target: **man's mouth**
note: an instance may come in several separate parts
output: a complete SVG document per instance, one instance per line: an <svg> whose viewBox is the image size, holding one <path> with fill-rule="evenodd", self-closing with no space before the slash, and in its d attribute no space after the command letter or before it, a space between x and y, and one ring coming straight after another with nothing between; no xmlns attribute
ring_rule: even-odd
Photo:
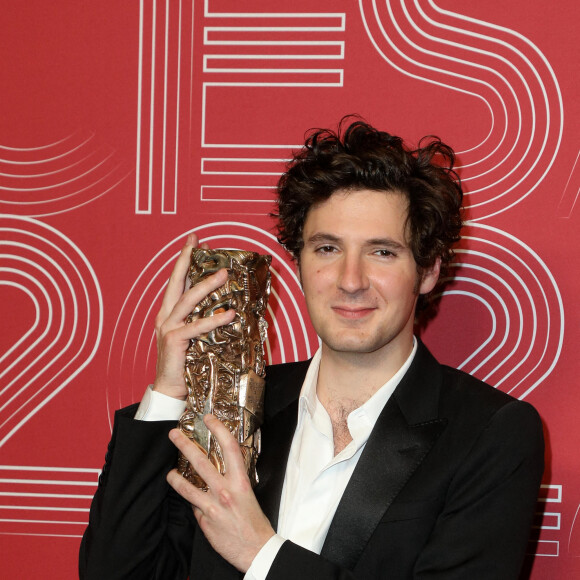
<svg viewBox="0 0 580 580"><path fill-rule="evenodd" d="M339 306L333 306L332 310L340 316L344 318L351 319L360 319L365 317L372 313L375 309L375 307L367 306L368 307L355 306L351 306L341 305Z"/></svg>

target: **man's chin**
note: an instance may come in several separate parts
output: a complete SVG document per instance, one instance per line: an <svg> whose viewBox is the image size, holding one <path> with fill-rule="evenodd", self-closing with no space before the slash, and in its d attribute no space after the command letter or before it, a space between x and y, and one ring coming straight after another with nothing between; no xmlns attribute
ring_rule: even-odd
<svg viewBox="0 0 580 580"><path fill-rule="evenodd" d="M374 341L368 338L361 338L347 337L343 338L337 337L333 337L327 341L323 341L327 348L338 353L351 354L369 354L375 352L384 346L384 344L378 344Z"/></svg>

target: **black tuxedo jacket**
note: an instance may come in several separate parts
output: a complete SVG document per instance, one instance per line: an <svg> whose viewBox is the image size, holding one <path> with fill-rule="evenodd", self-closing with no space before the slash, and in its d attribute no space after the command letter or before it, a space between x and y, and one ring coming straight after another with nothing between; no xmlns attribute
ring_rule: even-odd
<svg viewBox="0 0 580 580"><path fill-rule="evenodd" d="M543 467L543 439L540 419L531 405L516 400L466 374L439 364L421 343L415 359L379 417L340 502L320 556L286 541L275 559L267 580L384 579L516 579L524 556ZM165 474L175 465L176 453L166 435L175 422L148 423L133 420L136 405L117 412L113 434L80 553L80 577L87 580L150 579L228 580L243 577L213 550L195 523L191 508L165 482ZM286 463L297 419L298 397L309 363L301 362L267 368L266 415L262 430L262 451L258 465L260 482L255 491L263 510L276 528Z"/></svg>

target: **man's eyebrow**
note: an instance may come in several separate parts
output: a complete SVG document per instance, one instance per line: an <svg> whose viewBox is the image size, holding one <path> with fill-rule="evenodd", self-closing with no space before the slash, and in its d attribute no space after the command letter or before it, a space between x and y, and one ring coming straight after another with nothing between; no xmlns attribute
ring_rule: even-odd
<svg viewBox="0 0 580 580"><path fill-rule="evenodd" d="M314 243L327 242L338 243L341 239L340 237L330 233L322 232L318 232L310 236L306 241L306 243Z"/></svg>
<svg viewBox="0 0 580 580"><path fill-rule="evenodd" d="M391 238L374 238L366 241L365 244L368 246L378 246L391 248L398 249L403 249L408 246L398 241Z"/></svg>
<svg viewBox="0 0 580 580"><path fill-rule="evenodd" d="M398 249L398 250L407 248L407 245L391 238L372 238L364 241L365 246L374 247L380 247ZM339 243L342 239L341 237L331 233L325 232L317 232L308 238L304 243Z"/></svg>

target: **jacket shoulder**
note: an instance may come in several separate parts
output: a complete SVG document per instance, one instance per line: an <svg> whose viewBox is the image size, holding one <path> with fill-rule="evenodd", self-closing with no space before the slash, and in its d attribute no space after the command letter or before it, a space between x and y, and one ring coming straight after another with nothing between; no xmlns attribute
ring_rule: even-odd
<svg viewBox="0 0 580 580"><path fill-rule="evenodd" d="M452 417L461 417L461 421L479 423L483 426L500 417L505 417L506 421L518 424L527 431L542 433L542 425L540 416L534 407L529 403L518 399L460 370L441 364L442 378L440 396L440 407L442 414Z"/></svg>

